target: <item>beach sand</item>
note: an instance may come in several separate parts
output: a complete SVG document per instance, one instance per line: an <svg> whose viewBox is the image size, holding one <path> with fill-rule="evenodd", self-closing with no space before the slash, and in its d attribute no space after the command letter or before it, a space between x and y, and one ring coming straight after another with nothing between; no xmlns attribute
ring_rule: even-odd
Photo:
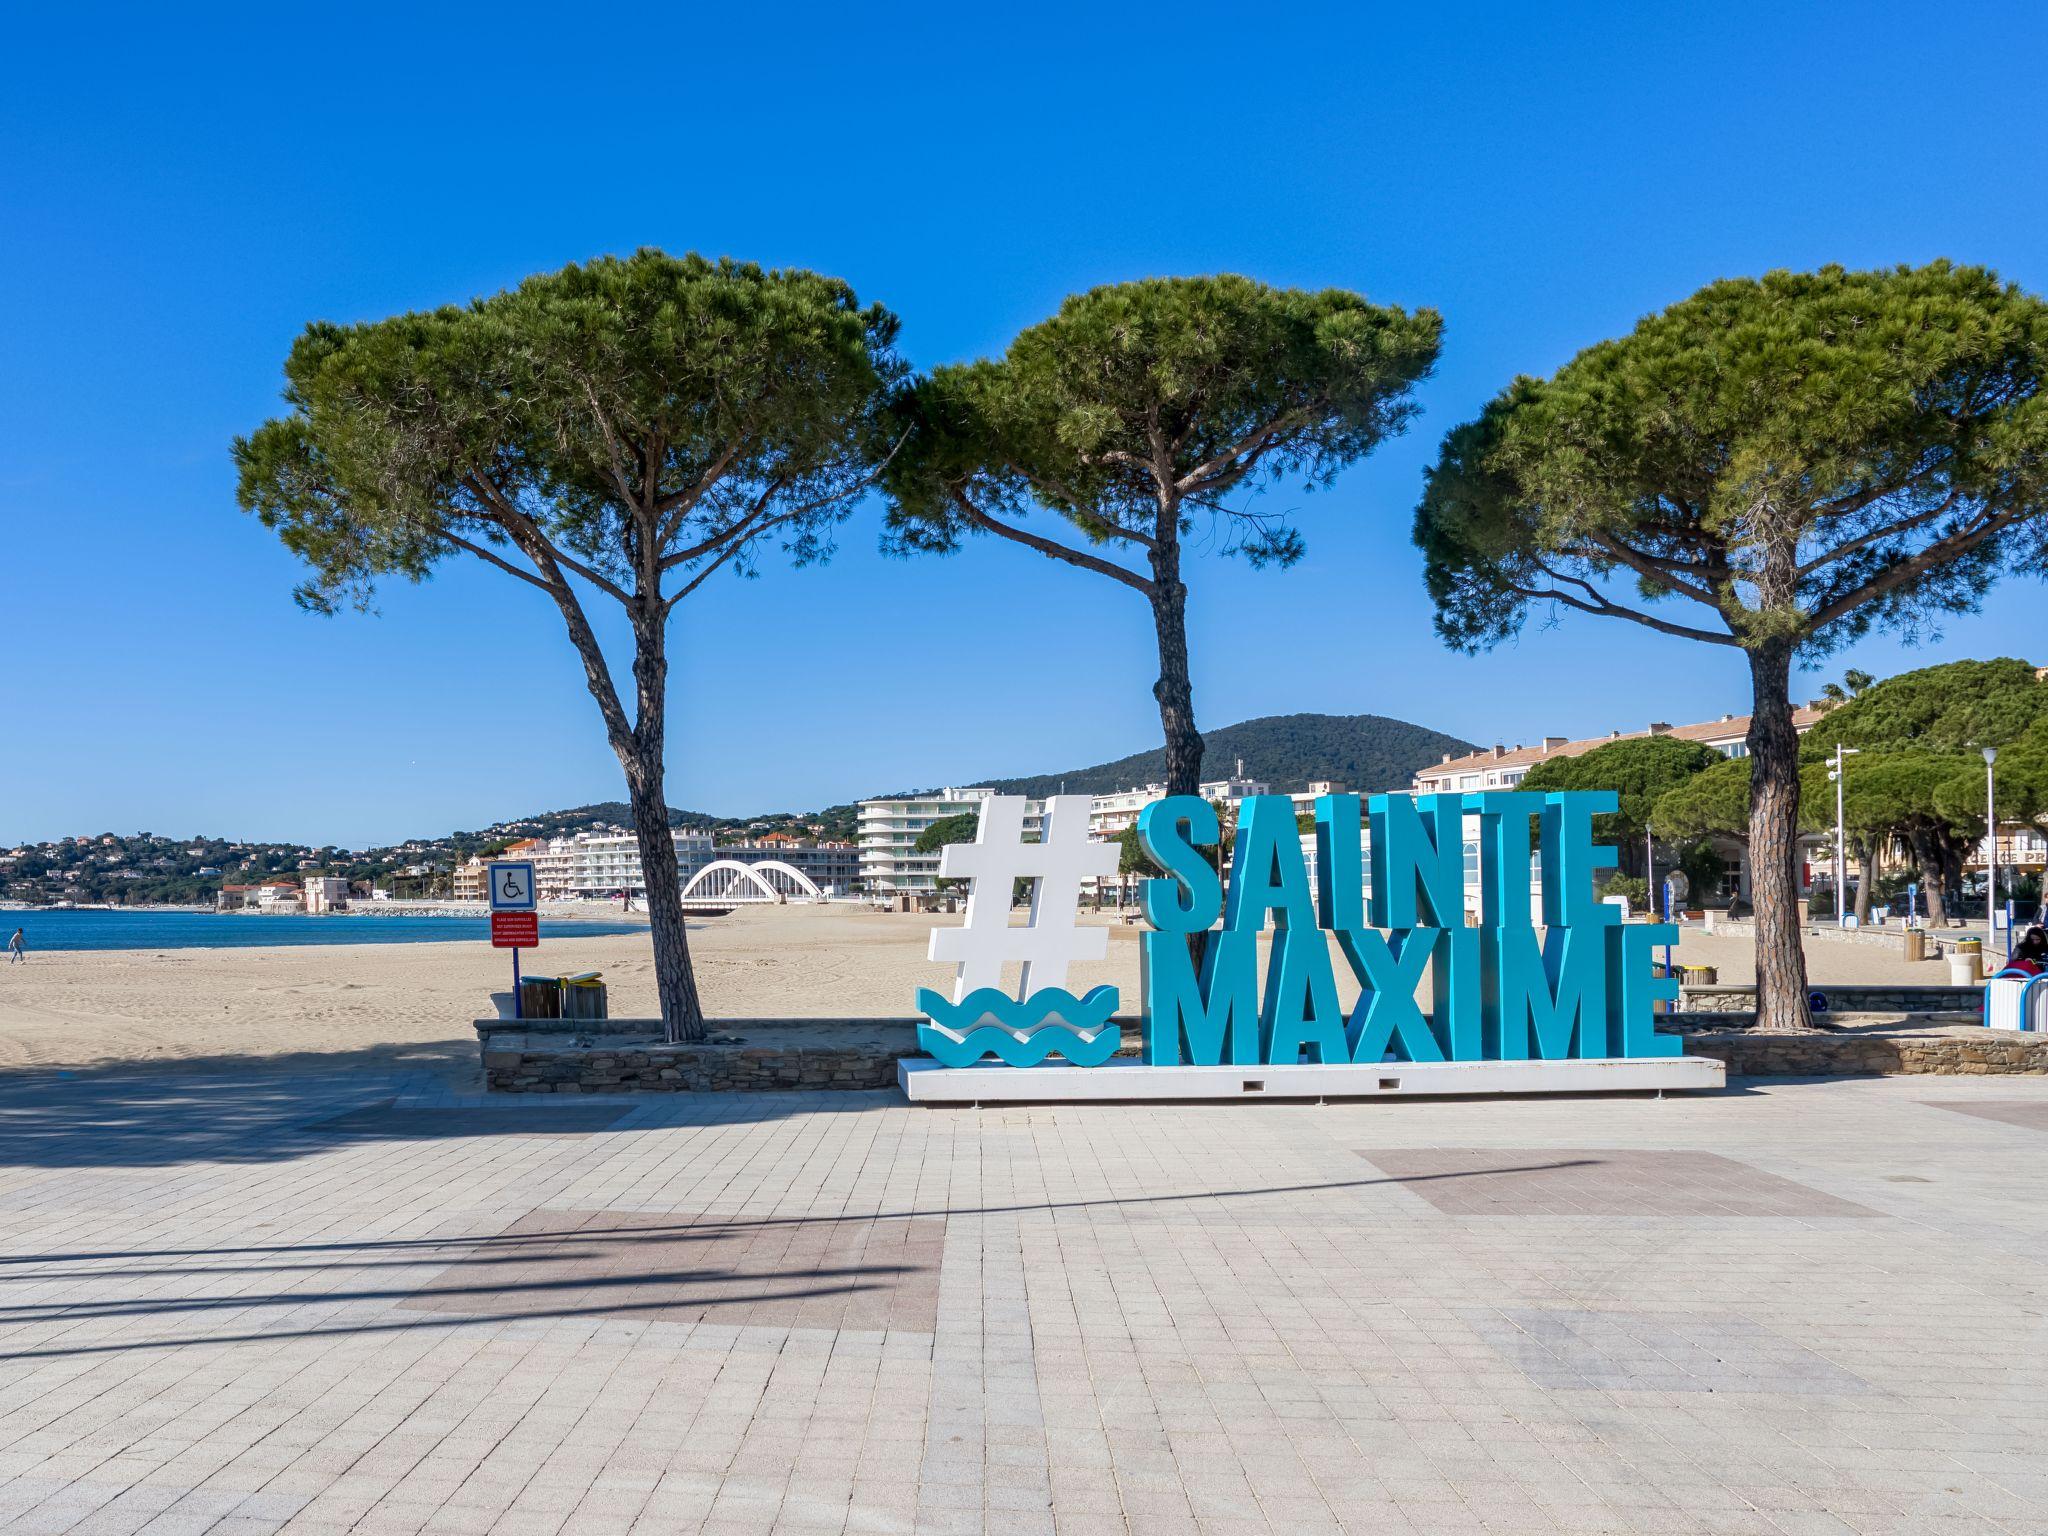
<svg viewBox="0 0 2048 1536"><path fill-rule="evenodd" d="M251 1065L256 1057L317 1068L322 1057L400 1060L461 1075L474 1072L473 1019L490 1013L489 994L509 987L510 956L479 941L271 948L34 952L23 966L0 966L0 1069L101 1067L127 1062ZM690 938L706 1010L715 1018L909 1016L918 985L948 986L951 968L925 959L929 930L959 918L887 914L846 907L743 907L725 918L692 920ZM656 1011L647 934L575 937L573 923L544 924L544 944L522 958L528 973L603 972L614 1016L650 1016ZM1908 964L1891 947L1816 938L1807 943L1815 983L1945 983L1948 971L1939 963ZM1118 985L1127 1012L1138 1007L1138 929L1103 918L1110 931L1106 960L1075 968L1068 985L1077 993L1102 982ZM1749 941L1688 932L1679 951L1681 962L1716 965L1725 983L1753 979Z"/></svg>

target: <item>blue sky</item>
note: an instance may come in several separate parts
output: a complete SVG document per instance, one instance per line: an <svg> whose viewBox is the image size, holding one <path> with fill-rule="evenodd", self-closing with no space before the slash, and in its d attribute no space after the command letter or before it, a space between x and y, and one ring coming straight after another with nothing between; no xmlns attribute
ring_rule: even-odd
<svg viewBox="0 0 2048 1536"><path fill-rule="evenodd" d="M293 607L294 561L233 504L229 440L275 411L281 358L307 320L371 318L491 291L570 260L650 244L831 271L904 316L903 347L919 366L997 351L1074 289L1147 275L1238 269L1276 284L1342 286L1446 315L1446 351L1412 432L1299 506L1309 555L1288 573L1211 558L1194 571L1190 619L1198 717L1206 727L1283 711L1382 712L1490 743L1707 717L1746 707L1740 657L1581 617L1478 660L1448 654L1432 634L1408 521L1436 441L1517 371L1543 372L1713 278L1783 267L1969 259L2048 291L2048 150L2034 120L2048 21L2036 5L1862 6L1749 5L932 8L644 8L640 16L543 8L31 8L11 21L0 89L0 842L108 828L372 843L619 795L622 783L546 599L479 568L387 590L379 616L317 620ZM674 636L670 801L719 813L799 809L917 784L1080 765L1155 744L1150 619L1136 595L1005 545L915 564L879 557L873 508L849 522L830 566L714 583L682 608ZM1879 637L1828 663L1882 673L1959 655L2048 654L2039 584L2015 580L1918 651ZM993 612L1002 626L993 650L960 642Z"/></svg>

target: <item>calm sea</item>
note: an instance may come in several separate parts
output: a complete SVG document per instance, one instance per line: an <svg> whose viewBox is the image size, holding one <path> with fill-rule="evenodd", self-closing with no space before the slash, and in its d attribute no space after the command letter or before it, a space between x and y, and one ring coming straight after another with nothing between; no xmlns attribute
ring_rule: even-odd
<svg viewBox="0 0 2048 1536"><path fill-rule="evenodd" d="M161 949L288 946L469 940L482 942L488 938L489 920L482 916L268 915L197 912L33 909L0 911L0 946L4 946L16 927L23 927L30 955L40 950ZM541 916L541 937L595 936L646 931L642 924Z"/></svg>

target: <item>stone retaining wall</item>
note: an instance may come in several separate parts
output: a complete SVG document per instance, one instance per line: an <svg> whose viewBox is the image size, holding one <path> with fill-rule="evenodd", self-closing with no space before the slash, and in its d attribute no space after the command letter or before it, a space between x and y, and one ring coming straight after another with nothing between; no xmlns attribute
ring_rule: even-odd
<svg viewBox="0 0 2048 1536"><path fill-rule="evenodd" d="M1694 1034L1684 1039L1686 1053L1723 1061L1730 1076L1824 1076L1914 1074L1965 1075L2048 1075L2048 1035L1959 1027L1940 1031L1767 1033L1758 1031Z"/></svg>
<svg viewBox="0 0 2048 1536"><path fill-rule="evenodd" d="M1980 986L1912 985L1814 985L1808 988L1827 997L1830 1013L1935 1014L1964 1013L1981 1016L1984 995ZM1682 985L1681 1010L1688 1013L1755 1013L1757 988L1752 984L1724 984L1709 986Z"/></svg>
<svg viewBox="0 0 2048 1536"><path fill-rule="evenodd" d="M913 1020L749 1020L715 1022L705 1043L672 1045L664 1042L659 1020L612 1019L599 1022L476 1020L487 1089L494 1092L555 1093L848 1090L895 1087L897 1060L918 1054Z"/></svg>
<svg viewBox="0 0 2048 1536"><path fill-rule="evenodd" d="M666 1045L654 1020L613 1020L579 1028L548 1021L530 1027L513 1021L477 1021L487 1087L492 1092L580 1094L638 1091L798 1091L894 1088L898 1060L918 1056L914 1020L725 1021L700 1045ZM1731 1076L1914 1074L2048 1074L2048 1036L1964 1027L1899 1029L1878 1025L1840 1031L1778 1034L1730 1028L1727 1014L1665 1015L1659 1026L1684 1037L1684 1051L1724 1061ZM1138 1050L1137 1021L1125 1018L1125 1056Z"/></svg>

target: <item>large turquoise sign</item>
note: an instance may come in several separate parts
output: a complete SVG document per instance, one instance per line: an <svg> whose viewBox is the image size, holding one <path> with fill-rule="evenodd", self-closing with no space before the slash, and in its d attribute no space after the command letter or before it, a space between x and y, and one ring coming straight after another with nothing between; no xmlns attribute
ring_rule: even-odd
<svg viewBox="0 0 2048 1536"><path fill-rule="evenodd" d="M1592 818L1617 808L1613 792L1323 796L1314 803L1316 880L1312 883L1292 800L1280 795L1242 801L1226 885L1215 857L1222 832L1215 807L1195 796L1167 797L1143 809L1138 837L1165 876L1144 882L1141 997L1144 1061L1159 1066L1354 1064L1677 1057L1681 1042L1654 1030L1654 1003L1676 996L1676 983L1655 973L1652 951L1677 939L1671 927L1622 923L1620 909L1595 897L1595 878L1616 863L1614 850L1593 841ZM1113 868L1114 850L1085 840L1085 797L1055 797L1038 841L1025 841L1022 800L995 796L984 809L978 843L948 850L941 873L974 880L965 926L934 931L931 957L960 962L954 998L922 991L924 1048L949 1067L992 1055L1016 1067L1039 1064L1057 1051L1073 1065L1101 1065L1118 1046L1114 989L1099 986L1079 1000L1065 989L1067 962L1102 956L1102 930L1075 927L1081 877ZM1011 880L1037 876L1028 925L1009 923ZM1476 827L1478 927L1467 924L1467 851ZM1005 959L1025 962L1018 996L996 984ZM1361 991L1349 1010L1340 1003L1339 966L1347 967ZM1271 929L1271 950L1261 978L1258 935ZM1417 999L1425 976L1433 1002L1426 1011Z"/></svg>
<svg viewBox="0 0 2048 1536"><path fill-rule="evenodd" d="M1144 1060L1156 1064L1368 1063L1676 1056L1681 1042L1655 1032L1653 1003L1676 996L1676 983L1653 973L1652 950L1677 939L1669 926L1622 924L1620 908L1595 898L1595 876L1615 864L1615 850L1592 841L1592 816L1617 809L1613 792L1536 794L1510 791L1426 796L1323 795L1314 805L1318 888L1311 890L1293 805L1281 795L1250 798L1240 814L1227 891L1209 858L1221 834L1215 808L1195 797L1170 797L1144 808L1138 823L1142 845L1169 877L1146 882L1141 908L1153 931L1143 936ZM1466 818L1477 819L1480 924L1466 926ZM1363 991L1348 1014L1338 1003L1337 964L1347 965ZM1264 986L1258 975L1257 936L1270 925L1274 938ZM1434 1005L1424 1013L1415 995L1427 974ZM1540 869L1540 935L1530 877ZM1203 933L1198 963L1189 939Z"/></svg>

